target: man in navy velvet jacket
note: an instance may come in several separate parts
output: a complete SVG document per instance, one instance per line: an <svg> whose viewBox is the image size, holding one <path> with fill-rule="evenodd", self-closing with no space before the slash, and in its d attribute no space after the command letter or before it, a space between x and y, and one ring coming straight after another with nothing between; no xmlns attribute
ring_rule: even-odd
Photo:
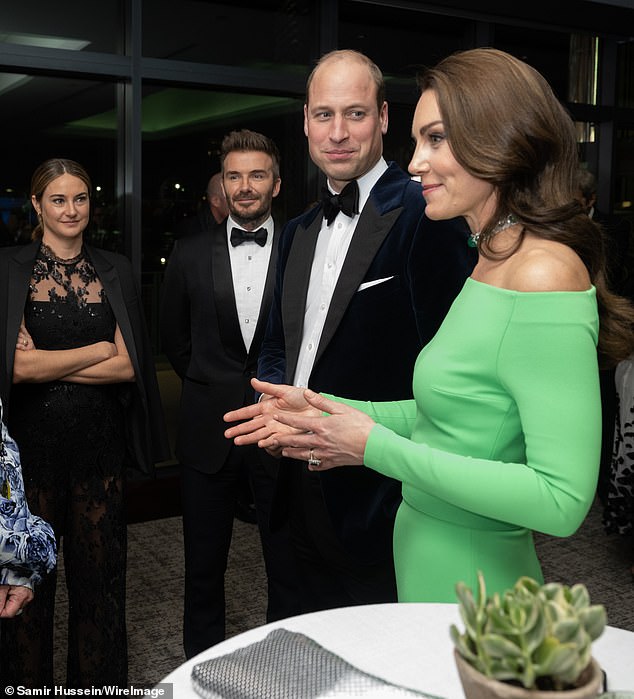
<svg viewBox="0 0 634 699"><path fill-rule="evenodd" d="M287 383L357 399L393 400L411 397L412 366L423 345L431 339L475 263L462 220L435 222L426 219L421 189L398 166L382 159L383 139L389 121L381 71L366 57L354 51L337 51L322 57L308 80L304 126L311 158L328 178L324 201L287 224L282 232L273 305L258 365L258 378L276 383ZM392 556L392 525L400 498L400 484L369 469L341 468L321 473L309 472L305 463L281 459L273 521L279 523L289 518L294 549L300 566L303 611L358 604L396 601Z"/></svg>

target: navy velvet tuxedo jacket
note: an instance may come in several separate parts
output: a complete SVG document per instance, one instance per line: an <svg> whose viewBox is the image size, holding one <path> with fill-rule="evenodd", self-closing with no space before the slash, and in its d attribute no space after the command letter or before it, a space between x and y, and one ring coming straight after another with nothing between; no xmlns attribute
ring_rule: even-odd
<svg viewBox="0 0 634 699"><path fill-rule="evenodd" d="M161 314L161 333L163 348L170 362L183 382L176 449L176 455L182 465L189 466L206 473L215 473L223 467L232 444L223 434L228 425L222 420L225 412L253 403L255 398L250 379L256 375L258 353L264 333L273 294L276 250L279 233L275 231L267 276L255 334L248 353L243 340L235 301L225 221L210 230L184 236L176 242L165 274ZM278 463L265 453L258 454L267 469L276 472Z"/></svg>
<svg viewBox="0 0 634 699"><path fill-rule="evenodd" d="M413 366L422 347L432 338L475 263L475 252L467 246L468 229L463 219L435 222L426 219L420 184L415 183L393 162L375 185L360 215L329 309L309 383L311 389L354 399L384 401L412 398ZM322 223L321 204L287 224L282 232L273 304L259 362L258 378L276 383L292 383L298 359L312 259ZM324 498L334 527L345 548L360 561L370 562L391 559L393 522L400 499L400 484L367 468L350 466L319 473ZM278 495L274 523L284 519L288 469L306 466L282 460L278 482Z"/></svg>
<svg viewBox="0 0 634 699"><path fill-rule="evenodd" d="M86 245L86 249L104 289L120 329L135 372L135 388L131 405L126 408L127 442L131 460L129 465L151 475L155 463L169 458L169 448L152 352L140 298L130 263L125 256ZM5 416L9 417L15 347L20 324L23 316L34 262L40 245L39 241L23 246L0 249L0 337L2 341L0 353L0 393L5 410Z"/></svg>

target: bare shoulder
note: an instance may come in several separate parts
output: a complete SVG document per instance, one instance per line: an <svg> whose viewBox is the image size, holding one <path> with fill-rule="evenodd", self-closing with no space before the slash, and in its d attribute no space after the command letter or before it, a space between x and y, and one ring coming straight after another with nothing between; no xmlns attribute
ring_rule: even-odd
<svg viewBox="0 0 634 699"><path fill-rule="evenodd" d="M511 289L528 292L553 291L584 291L590 288L591 282L587 269L580 258L570 247L557 242L527 237L519 251L513 255L509 262L506 272L505 286Z"/></svg>

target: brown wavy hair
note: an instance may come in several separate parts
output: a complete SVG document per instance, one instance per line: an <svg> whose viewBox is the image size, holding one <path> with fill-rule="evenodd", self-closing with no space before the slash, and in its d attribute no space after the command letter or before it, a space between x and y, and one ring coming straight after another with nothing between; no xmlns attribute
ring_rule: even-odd
<svg viewBox="0 0 634 699"><path fill-rule="evenodd" d="M580 163L573 121L541 74L526 63L502 51L490 48L482 48L455 53L421 75L417 81L422 91L432 89L437 99L449 145L456 160L470 175L493 184L498 196L497 210L483 229L478 249L483 256L502 259L515 253L527 231L538 237L563 243L573 249L585 264L596 290L600 320L599 359L602 366L610 366L629 356L634 349L634 306L627 300L611 292L606 281L605 247L601 228L587 216L576 197L578 171ZM493 253L486 243L495 223L512 213L524 226L516 246L501 254Z"/></svg>
<svg viewBox="0 0 634 699"><path fill-rule="evenodd" d="M92 193L92 186L90 178L85 169L77 162L69 159L57 158L53 158L45 161L37 167L33 174L31 181L31 196L35 198L38 203L41 203L44 192L50 183L57 178L66 173L74 176L82 180L86 186L89 198L90 200ZM32 240L38 240L42 238L43 232L41 221L40 220L31 233Z"/></svg>

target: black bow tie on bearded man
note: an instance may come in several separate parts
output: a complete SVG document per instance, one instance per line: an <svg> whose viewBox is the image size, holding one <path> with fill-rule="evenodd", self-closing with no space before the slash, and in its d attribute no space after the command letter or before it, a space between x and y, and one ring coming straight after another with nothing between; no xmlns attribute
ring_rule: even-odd
<svg viewBox="0 0 634 699"><path fill-rule="evenodd" d="M265 245L267 238L267 231L265 228L261 228L255 231L247 231L239 228L233 227L231 231L230 240L232 246L235 247L245 242L256 242L261 248Z"/></svg>
<svg viewBox="0 0 634 699"><path fill-rule="evenodd" d="M330 225L340 211L350 217L359 213L359 194L358 185L356 180L351 180L339 194L332 194L327 187L322 188L322 196L323 214L326 219L328 225Z"/></svg>

